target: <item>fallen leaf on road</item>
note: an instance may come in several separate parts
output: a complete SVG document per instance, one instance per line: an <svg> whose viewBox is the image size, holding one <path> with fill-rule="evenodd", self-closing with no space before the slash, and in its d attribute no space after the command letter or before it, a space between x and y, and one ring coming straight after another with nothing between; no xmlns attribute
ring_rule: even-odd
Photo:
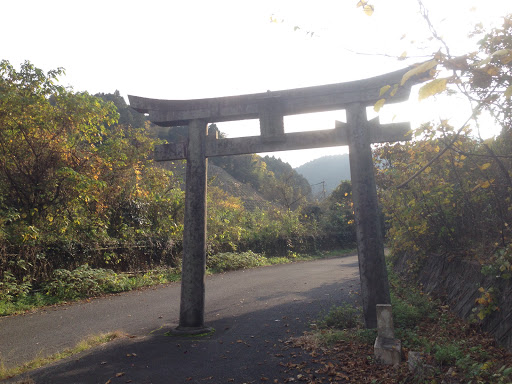
<svg viewBox="0 0 512 384"><path fill-rule="evenodd" d="M125 372L120 372L115 375L117 377L121 377L125 375Z"/></svg>

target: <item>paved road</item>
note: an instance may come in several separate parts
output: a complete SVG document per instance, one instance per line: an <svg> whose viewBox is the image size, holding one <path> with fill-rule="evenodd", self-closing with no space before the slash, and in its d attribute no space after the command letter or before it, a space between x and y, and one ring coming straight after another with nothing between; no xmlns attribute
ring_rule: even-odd
<svg viewBox="0 0 512 384"><path fill-rule="evenodd" d="M206 278L206 325L214 327L216 331L213 335L202 339L164 336L166 332L176 326L179 315L179 283L106 297L66 306L46 309L28 315L0 318L0 357L4 365L8 367L70 347L92 334L120 330L135 337L120 340L75 357L29 373L36 383L105 383L109 380L113 383L241 383L260 382L265 378L279 382L286 376L282 366L285 357L282 352L286 347L283 341L290 337L302 334L321 312L346 301L353 301L349 291L359 291L359 275L356 255L339 258L274 266L210 276ZM299 360L305 357L293 352L292 357Z"/></svg>

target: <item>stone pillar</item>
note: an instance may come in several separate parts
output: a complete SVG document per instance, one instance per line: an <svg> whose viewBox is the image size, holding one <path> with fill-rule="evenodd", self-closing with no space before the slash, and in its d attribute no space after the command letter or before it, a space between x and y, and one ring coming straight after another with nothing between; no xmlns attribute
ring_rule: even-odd
<svg viewBox="0 0 512 384"><path fill-rule="evenodd" d="M366 328L377 328L376 304L390 304L389 284L385 262L383 239L377 195L369 133L370 124L367 120L366 107L358 102L348 106L346 110L349 141L349 153L353 201L354 207L359 267L360 271L361 291L365 324Z"/></svg>
<svg viewBox="0 0 512 384"><path fill-rule="evenodd" d="M374 344L374 354L377 362L382 364L391 365L396 365L401 363L401 344L400 340L394 338L394 330L392 314L392 309L390 304L377 304L376 309L378 327L377 325L378 335Z"/></svg>
<svg viewBox="0 0 512 384"><path fill-rule="evenodd" d="M205 146L207 135L207 122L200 120L191 120L188 129L189 136L186 164L185 216L183 242L183 252L181 294L180 317L178 331L186 333L201 333L208 329L204 327L205 287L206 243L206 202L207 180L207 162Z"/></svg>

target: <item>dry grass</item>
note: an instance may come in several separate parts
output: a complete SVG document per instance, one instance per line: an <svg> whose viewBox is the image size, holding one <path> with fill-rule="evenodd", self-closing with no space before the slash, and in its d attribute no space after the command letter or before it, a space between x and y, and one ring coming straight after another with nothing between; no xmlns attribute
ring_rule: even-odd
<svg viewBox="0 0 512 384"><path fill-rule="evenodd" d="M120 331L115 331L109 333L91 336L80 342L76 346L46 357L37 358L33 360L12 368L6 369L3 364L0 364L0 380L3 380L14 377L27 372L44 366L82 352L110 342L114 340L126 337L124 333ZM30 384L34 383L32 379L28 378L23 378L15 384Z"/></svg>

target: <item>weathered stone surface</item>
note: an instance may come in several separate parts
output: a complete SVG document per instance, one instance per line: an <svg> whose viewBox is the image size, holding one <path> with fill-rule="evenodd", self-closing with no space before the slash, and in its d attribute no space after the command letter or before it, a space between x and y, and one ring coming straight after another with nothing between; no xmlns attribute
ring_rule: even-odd
<svg viewBox="0 0 512 384"><path fill-rule="evenodd" d="M409 351L407 355L407 362L409 371L413 373L416 377L420 381L434 374L435 370L433 366L426 364L425 365L424 356L422 352Z"/></svg>
<svg viewBox="0 0 512 384"><path fill-rule="evenodd" d="M209 157L292 150L340 146L349 145L349 129L348 124L336 121L336 129L305 132L295 132L287 133L269 130L265 136L256 136L233 138L217 139L208 137L206 144L206 156ZM379 124L378 119L374 119L369 122L368 130L370 143L377 143L403 141L410 140L411 136L406 134L410 131L410 123ZM165 161L185 159L187 152L187 142L182 142L157 145L155 149L154 161Z"/></svg>
<svg viewBox="0 0 512 384"><path fill-rule="evenodd" d="M409 351L408 354L407 362L409 371L414 372L418 371L418 369L420 369L423 364L423 355L421 352Z"/></svg>
<svg viewBox="0 0 512 384"><path fill-rule="evenodd" d="M360 104L354 104L347 107L347 123L350 128L349 133L349 153L351 177L356 229L357 244L361 283L361 295L366 328L377 328L376 304L391 304L389 285L385 262L384 251L383 234L379 218L380 216L374 173L374 168L369 136L369 124L366 115L366 109Z"/></svg>
<svg viewBox="0 0 512 384"><path fill-rule="evenodd" d="M198 119L204 119L207 123L260 118L265 113L262 108L268 98L273 101L279 100L279 114L284 116L289 115L342 109L352 103L357 102L365 106L371 106L381 98L380 91L383 86L400 83L404 74L413 68L408 67L397 71L371 78L342 83L244 95L190 100L169 100L153 99L129 95L130 106L139 112L149 114L150 121L161 126L175 126L186 125L190 121ZM411 86L418 82L417 77L408 80L403 86L399 87L397 93L385 102L389 103L402 102L409 97Z"/></svg>
<svg viewBox="0 0 512 384"><path fill-rule="evenodd" d="M205 146L207 131L206 122L198 120L190 122L189 129L189 139L186 174L187 176L185 202L185 216L183 242L183 252L180 313L179 328L186 329L189 333L193 328L204 329L205 276L206 260L206 201L207 179L207 159L205 155Z"/></svg>
<svg viewBox="0 0 512 384"><path fill-rule="evenodd" d="M390 304L377 304L377 326L378 336L389 339L394 339L394 329L392 313L392 309Z"/></svg>
<svg viewBox="0 0 512 384"><path fill-rule="evenodd" d="M398 365L401 361L401 341L394 338L394 330L392 314L392 309L390 304L376 304L377 326L378 336L374 345L374 354L377 362L388 365Z"/></svg>
<svg viewBox="0 0 512 384"><path fill-rule="evenodd" d="M397 339L390 339L378 336L375 342L374 347L374 353L376 361L381 364L390 365L397 365L401 363L401 341Z"/></svg>

